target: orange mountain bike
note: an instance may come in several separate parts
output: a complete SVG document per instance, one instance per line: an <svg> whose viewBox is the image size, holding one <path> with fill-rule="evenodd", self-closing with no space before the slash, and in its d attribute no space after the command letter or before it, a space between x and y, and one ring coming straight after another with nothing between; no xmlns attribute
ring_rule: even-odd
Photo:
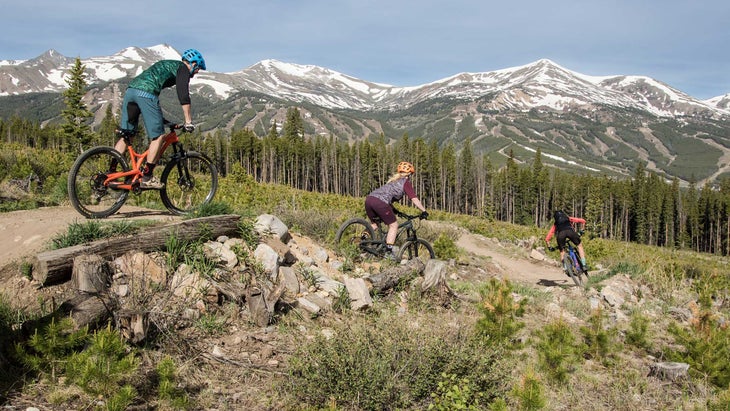
<svg viewBox="0 0 730 411"><path fill-rule="evenodd" d="M132 145L133 132L120 131L119 135L124 138L129 156L129 161L112 147L102 146L94 147L81 154L74 163L69 173L67 185L71 203L78 212L88 218L105 218L117 212L126 201L130 192L137 194L147 190L159 190L161 199L166 208L173 213L179 215L187 214L212 200L218 188L218 172L212 161L203 154L192 151L186 151L179 139L176 130L182 130L182 125L168 123L169 133L161 137L163 141L160 151L160 165L164 165L160 180L164 185L162 189L140 188L140 182L147 152L136 153ZM170 145L174 151L168 159L162 156Z"/></svg>

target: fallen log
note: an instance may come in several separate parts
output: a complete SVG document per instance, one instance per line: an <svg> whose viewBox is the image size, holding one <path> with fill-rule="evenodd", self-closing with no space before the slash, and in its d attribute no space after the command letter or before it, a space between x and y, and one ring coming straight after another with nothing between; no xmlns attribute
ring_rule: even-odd
<svg viewBox="0 0 730 411"><path fill-rule="evenodd" d="M191 219L167 225L144 228L142 232L129 236L117 237L99 240L86 244L38 253L32 263L33 279L44 285L52 284L70 280L73 267L73 259L77 256L85 254L97 254L104 258L112 259L132 250L147 252L164 249L165 243L170 236L174 236L183 241L204 240L214 239L223 235L231 235L238 232L239 215L222 215Z"/></svg>
<svg viewBox="0 0 730 411"><path fill-rule="evenodd" d="M371 288L379 293L395 288L401 281L411 279L423 273L425 266L423 262L417 258L415 258L402 265L399 265L382 271L378 274L369 276L364 278L365 281L370 284Z"/></svg>
<svg viewBox="0 0 730 411"><path fill-rule="evenodd" d="M112 317L114 311L118 308L117 301L108 295L76 292L66 300L52 312L44 316L26 321L22 325L22 330L26 336L30 336L39 329L48 325L53 321L58 321L63 318L69 317L75 331L88 326L90 331L103 327Z"/></svg>

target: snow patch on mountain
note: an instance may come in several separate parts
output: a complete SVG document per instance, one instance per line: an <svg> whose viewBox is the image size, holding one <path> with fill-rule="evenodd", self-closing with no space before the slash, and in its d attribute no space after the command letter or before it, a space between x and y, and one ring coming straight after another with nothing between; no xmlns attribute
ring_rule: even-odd
<svg viewBox="0 0 730 411"><path fill-rule="evenodd" d="M541 152L541 156L566 164L573 166L579 167L593 172L600 172L601 170L584 165L578 163L572 160L568 160L563 157L543 152ZM538 151L532 147L521 145L521 147L530 152L536 153Z"/></svg>
<svg viewBox="0 0 730 411"><path fill-rule="evenodd" d="M216 80L208 77L204 75L198 74L190 81L190 86L207 86L211 87L216 94L222 98L227 98L236 91L233 87L228 84Z"/></svg>
<svg viewBox="0 0 730 411"><path fill-rule="evenodd" d="M548 59L542 59L529 64L483 73L462 73L419 86L400 87L366 81L322 67L287 63L268 58L240 71L229 73L202 72L194 78L193 85L210 88L216 96L225 99L237 91L250 90L285 100L310 103L331 109L366 110L398 110L424 102L442 98L480 102L485 109L526 111L542 108L560 111L578 109L591 111L601 106L640 110L663 117L698 115L707 116L727 116L730 99L726 96L704 101L700 101L651 78L639 76L589 76L569 70ZM63 77L73 65L74 59L67 58L52 50L34 59L25 61L6 60L0 63L0 95L20 94L36 91L63 91L67 86ZM82 60L90 83L115 81L136 76L159 59L180 59L180 53L169 45L161 44L146 48L128 47L111 56L94 57Z"/></svg>

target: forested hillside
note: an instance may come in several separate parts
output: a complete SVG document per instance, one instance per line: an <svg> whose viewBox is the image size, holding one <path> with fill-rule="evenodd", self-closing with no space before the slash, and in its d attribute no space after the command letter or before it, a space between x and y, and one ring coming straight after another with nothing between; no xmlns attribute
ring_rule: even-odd
<svg viewBox="0 0 730 411"><path fill-rule="evenodd" d="M462 145L450 143L441 148L437 142L402 135L393 143L385 136L349 143L321 136L310 137L306 134L299 110L291 107L281 127L272 126L265 136L245 128L194 135L186 138L185 144L214 158L224 176L238 166L259 182L283 184L303 190L361 197L386 180L399 160L411 161L417 169L413 186L428 209L467 214L527 225L548 226L553 209L563 208L572 214L586 218L591 235L661 246L686 248L698 251L727 255L730 251L730 180L724 179L716 186L681 186L678 180L667 181L638 163L633 178L620 178L587 172L569 172L546 166L539 149L530 162L517 161L511 155L505 165L494 165L487 154L475 155L469 141ZM0 179L6 182L13 180L33 180L32 189L43 195L42 203L50 205L65 201L65 174L81 150L97 144L113 145L109 138L116 123L108 109L100 127L82 142L68 137L61 127L40 124L17 117L0 121ZM2 209L22 208L10 199L3 199ZM137 143L146 145L146 139L138 138Z"/></svg>

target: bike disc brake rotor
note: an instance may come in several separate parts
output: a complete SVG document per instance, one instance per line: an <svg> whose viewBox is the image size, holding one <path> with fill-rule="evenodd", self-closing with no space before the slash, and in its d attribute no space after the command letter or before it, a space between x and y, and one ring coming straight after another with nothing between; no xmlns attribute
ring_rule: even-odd
<svg viewBox="0 0 730 411"><path fill-rule="evenodd" d="M195 184L194 177L186 177L182 175L178 178L177 182L178 186L184 191L191 190L195 188Z"/></svg>
<svg viewBox="0 0 730 411"><path fill-rule="evenodd" d="M104 183L107 179L107 175L99 171L96 175L91 178L90 182L90 187L95 196L97 200L107 194L107 188Z"/></svg>

